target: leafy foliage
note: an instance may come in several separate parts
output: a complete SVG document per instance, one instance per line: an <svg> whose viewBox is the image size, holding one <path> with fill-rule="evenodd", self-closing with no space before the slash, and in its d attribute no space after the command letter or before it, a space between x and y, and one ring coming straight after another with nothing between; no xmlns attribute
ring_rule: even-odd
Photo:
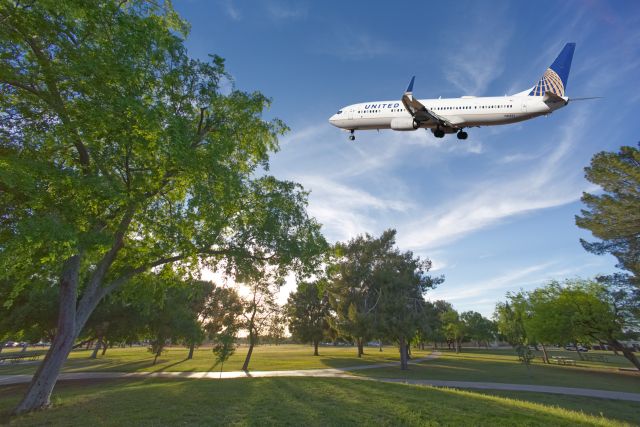
<svg viewBox="0 0 640 427"><path fill-rule="evenodd" d="M329 328L328 318L331 314L328 298L325 292L326 282L322 281L316 281L314 282L302 282L298 283L296 292L291 293L289 297L285 308L286 316L288 320L289 330L294 338L304 343L310 342L314 344L314 355L317 355L317 345L322 339Z"/></svg>
<svg viewBox="0 0 640 427"><path fill-rule="evenodd" d="M345 244L336 244L335 259L328 269L328 290L331 305L336 315L332 325L339 333L356 339L358 346L358 356L362 355L364 341L372 337L399 340L404 370L406 366L406 344L425 326L427 307L424 297L425 292L443 281L443 278L434 278L427 275L432 263L414 256L412 252L402 252L395 247L395 230L387 230L378 239L369 235L359 236Z"/></svg>
<svg viewBox="0 0 640 427"><path fill-rule="evenodd" d="M50 351L57 357L47 357L18 411L46 406L59 369L73 342L100 301L135 276L170 263L180 274L197 276L201 268L208 267L240 275L268 267L279 277L293 270L301 276L316 270L326 245L317 222L306 214L307 194L297 183L279 180L267 174L269 153L278 149L277 137L287 130L281 120L264 120L261 115L271 101L259 92L247 93L235 89L220 57L213 56L206 62L190 58L183 43L189 26L174 12L169 2L100 0L96 2L43 0L36 2L0 1L0 275L0 280L12 287L2 305L11 306L36 278L59 288L60 295L56 336Z"/></svg>
<svg viewBox="0 0 640 427"><path fill-rule="evenodd" d="M598 195L583 193L582 202L586 205L586 209L581 210L581 216L576 216L576 224L580 227L590 230L596 238L602 240L597 242L580 241L587 251L597 254L610 253L618 259L619 267L628 271L633 274L636 285L640 286L640 143L637 147L623 146L618 153L604 152L599 153L594 156L589 167L585 168L586 177L589 181L602 187L604 194Z"/></svg>

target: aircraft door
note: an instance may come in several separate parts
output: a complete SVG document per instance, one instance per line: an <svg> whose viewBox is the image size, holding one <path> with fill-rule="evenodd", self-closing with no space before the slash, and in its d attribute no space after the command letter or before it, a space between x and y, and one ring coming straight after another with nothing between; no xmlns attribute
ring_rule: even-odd
<svg viewBox="0 0 640 427"><path fill-rule="evenodd" d="M353 109L349 109L347 112L347 118L348 120L352 120L354 118Z"/></svg>
<svg viewBox="0 0 640 427"><path fill-rule="evenodd" d="M523 101L522 104L522 108L521 106L522 110L521 108L522 113L527 113L527 103Z"/></svg>

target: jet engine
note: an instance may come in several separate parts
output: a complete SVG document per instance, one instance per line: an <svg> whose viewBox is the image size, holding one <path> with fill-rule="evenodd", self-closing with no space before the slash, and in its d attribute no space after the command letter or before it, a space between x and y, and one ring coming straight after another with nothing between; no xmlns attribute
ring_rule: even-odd
<svg viewBox="0 0 640 427"><path fill-rule="evenodd" d="M395 118L391 120L390 125L391 129L398 131L412 131L418 129L419 125L413 118Z"/></svg>

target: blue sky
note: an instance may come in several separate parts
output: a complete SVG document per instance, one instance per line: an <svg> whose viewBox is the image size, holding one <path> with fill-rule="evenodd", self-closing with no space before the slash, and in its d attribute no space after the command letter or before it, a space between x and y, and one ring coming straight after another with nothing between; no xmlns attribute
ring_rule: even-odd
<svg viewBox="0 0 640 427"><path fill-rule="evenodd" d="M551 279L586 277L614 271L615 259L586 253L578 241L591 235L575 226L574 216L579 213L581 192L598 190L585 180L583 169L596 152L637 144L640 127L640 1L542 1L530 2L470 1L448 2L189 0L174 5L192 26L187 43L191 55L205 59L210 52L223 56L239 90L260 91L274 100L266 118L279 117L292 129L281 141L281 150L272 156L271 173L280 178L295 180L311 191L309 211L321 222L328 241L344 240L365 232L377 235L387 228L398 229L398 246L434 261L433 273L445 275L445 283L427 295L431 299L448 299L458 311L475 310L488 317L507 291L533 288ZM359 131L355 142L347 141L347 134L326 122L341 106L366 101L399 99L412 75L416 75L414 94L417 98L458 97L463 95L492 96L516 93L534 85L562 48L570 40L577 43L567 90L572 97L605 96L599 100L574 103L550 116L508 126L469 129L469 139L460 142L453 134L437 140L428 132Z"/></svg>

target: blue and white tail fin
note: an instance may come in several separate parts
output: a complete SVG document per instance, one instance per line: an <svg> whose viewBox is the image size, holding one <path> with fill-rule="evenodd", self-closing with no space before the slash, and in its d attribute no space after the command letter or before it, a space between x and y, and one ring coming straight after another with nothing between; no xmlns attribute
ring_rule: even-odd
<svg viewBox="0 0 640 427"><path fill-rule="evenodd" d="M560 97L564 97L567 86L568 78L576 43L567 43L553 63L545 72L539 82L532 89L528 95L531 96L543 96L548 92L552 93Z"/></svg>

